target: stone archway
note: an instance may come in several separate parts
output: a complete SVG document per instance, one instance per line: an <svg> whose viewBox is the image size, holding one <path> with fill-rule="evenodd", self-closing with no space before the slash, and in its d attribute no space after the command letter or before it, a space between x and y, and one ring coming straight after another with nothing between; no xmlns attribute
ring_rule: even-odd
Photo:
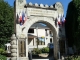
<svg viewBox="0 0 80 60"><path fill-rule="evenodd" d="M64 14L63 10L62 5L60 2L56 3L55 7L55 9L53 5L50 6L41 4L39 6L36 2L34 5L32 3L26 4L26 0L15 0L15 8L14 23L14 31L15 35L13 35L11 39L12 39L11 44L11 48L12 46L11 51L11 57L12 55L11 60L28 60L28 34L27 34L29 29L31 26L32 25L37 22L43 22L44 23L52 30L53 34L54 49L54 56L55 60L59 59L58 58L58 43L59 31L59 27L56 27L55 24L55 20L57 25L56 17L57 19L58 15L62 16ZM20 45L19 47L19 41L24 41L20 43L23 45L22 43L25 42L25 47L26 45L25 50L26 51L21 54L25 53L25 55L21 56L23 57L19 56L19 52L20 48L19 50ZM27 19L25 19L26 21L24 23L19 20L22 18L18 18L22 16L23 15L20 15L24 13L26 15ZM20 26L20 21L22 23Z"/></svg>
<svg viewBox="0 0 80 60"><path fill-rule="evenodd" d="M57 46L59 45L57 45L58 41L57 43L58 31L58 27L57 29L54 23L56 21L52 18L44 17L39 17L31 16L29 20L29 21L26 22L25 25L26 28L25 29L26 33L28 33L28 31L31 25L32 25L37 22L42 22L46 24L52 31L53 32L53 36L54 48L54 58L57 59L58 50ZM27 41L29 40L27 39L26 39ZM53 22L53 23L52 24L52 22ZM28 37L28 36L27 35L27 37ZM27 51L28 51L28 50L27 49Z"/></svg>

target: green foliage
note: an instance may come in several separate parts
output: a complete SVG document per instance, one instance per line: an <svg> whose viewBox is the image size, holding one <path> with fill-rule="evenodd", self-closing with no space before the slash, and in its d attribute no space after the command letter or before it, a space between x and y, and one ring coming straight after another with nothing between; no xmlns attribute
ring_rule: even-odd
<svg viewBox="0 0 80 60"><path fill-rule="evenodd" d="M80 49L80 0L73 0L69 3L66 16L66 25L65 23L66 36L68 40L68 46L71 46L76 45L77 49Z"/></svg>
<svg viewBox="0 0 80 60"><path fill-rule="evenodd" d="M80 0L73 0L73 2L76 8L77 12L77 18L75 19L78 23L77 24L77 28L75 34L76 45L79 50L80 46Z"/></svg>
<svg viewBox="0 0 80 60"><path fill-rule="evenodd" d="M9 40L10 40L10 38L13 32L13 25L14 27L13 22L14 21L13 18L14 16L13 11L13 7L11 7L8 3L3 0L0 0L0 47L3 46L1 44L5 45L4 44Z"/></svg>
<svg viewBox="0 0 80 60"><path fill-rule="evenodd" d="M42 53L40 49L36 48L34 48L32 52L32 54L38 54Z"/></svg>
<svg viewBox="0 0 80 60"><path fill-rule="evenodd" d="M80 56L76 57L72 56L70 56L64 60L80 60Z"/></svg>
<svg viewBox="0 0 80 60"><path fill-rule="evenodd" d="M4 50L5 49L0 48L0 54L3 54L7 52Z"/></svg>
<svg viewBox="0 0 80 60"><path fill-rule="evenodd" d="M0 60L7 60L7 57L3 55L0 55Z"/></svg>
<svg viewBox="0 0 80 60"><path fill-rule="evenodd" d="M49 48L47 47L45 47L41 49L42 53L49 53Z"/></svg>
<svg viewBox="0 0 80 60"><path fill-rule="evenodd" d="M49 53L49 48L48 47L44 47L40 49L36 48L35 47L32 51L32 54L38 54L45 53Z"/></svg>
<svg viewBox="0 0 80 60"><path fill-rule="evenodd" d="M66 25L65 23L66 36L68 40L69 46L72 46L75 41L74 39L75 33L78 27L77 26L78 22L77 21L77 16L78 16L76 8L73 2L74 1L71 1L68 6L66 17Z"/></svg>
<svg viewBox="0 0 80 60"><path fill-rule="evenodd" d="M74 3L76 8L79 8L80 6L80 0L73 0Z"/></svg>

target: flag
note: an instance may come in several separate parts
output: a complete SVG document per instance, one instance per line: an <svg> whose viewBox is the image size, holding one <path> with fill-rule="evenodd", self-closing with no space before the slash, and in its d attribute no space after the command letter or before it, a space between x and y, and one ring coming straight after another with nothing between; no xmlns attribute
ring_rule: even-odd
<svg viewBox="0 0 80 60"><path fill-rule="evenodd" d="M24 19L24 23L25 23L27 19L27 15L25 10L24 16L25 15Z"/></svg>
<svg viewBox="0 0 80 60"><path fill-rule="evenodd" d="M62 22L65 23L65 17L63 15L62 19Z"/></svg>
<svg viewBox="0 0 80 60"><path fill-rule="evenodd" d="M25 11L19 13L19 21L20 25L23 25L27 19L26 11L25 13L23 12Z"/></svg>
<svg viewBox="0 0 80 60"><path fill-rule="evenodd" d="M22 13L20 11L19 20L21 26L22 24Z"/></svg>
<svg viewBox="0 0 80 60"><path fill-rule="evenodd" d="M25 14L26 13L22 12L22 21L24 25L25 18Z"/></svg>
<svg viewBox="0 0 80 60"><path fill-rule="evenodd" d="M57 19L58 21L58 25L61 25L61 19L59 15Z"/></svg>
<svg viewBox="0 0 80 60"><path fill-rule="evenodd" d="M65 18L63 14L61 21L62 23L62 27L65 23Z"/></svg>

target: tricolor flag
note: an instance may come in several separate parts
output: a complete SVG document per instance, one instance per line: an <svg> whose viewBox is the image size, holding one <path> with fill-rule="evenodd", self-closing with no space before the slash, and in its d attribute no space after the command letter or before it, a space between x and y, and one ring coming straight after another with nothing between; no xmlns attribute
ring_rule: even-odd
<svg viewBox="0 0 80 60"><path fill-rule="evenodd" d="M19 20L21 26L22 24L22 13L20 11Z"/></svg>
<svg viewBox="0 0 80 60"><path fill-rule="evenodd" d="M62 25L62 27L65 23L65 19L64 14L61 19Z"/></svg>
<svg viewBox="0 0 80 60"><path fill-rule="evenodd" d="M27 19L26 11L24 14L24 12L20 12L17 18L18 19L18 23L20 23L20 25L23 25Z"/></svg>
<svg viewBox="0 0 80 60"><path fill-rule="evenodd" d="M25 18L25 14L26 13L22 12L22 21L24 25Z"/></svg>
<svg viewBox="0 0 80 60"><path fill-rule="evenodd" d="M59 15L57 19L58 21L58 25L61 25L61 17Z"/></svg>
<svg viewBox="0 0 80 60"><path fill-rule="evenodd" d="M24 14L25 14L24 20L24 24L26 22L27 18L26 10Z"/></svg>

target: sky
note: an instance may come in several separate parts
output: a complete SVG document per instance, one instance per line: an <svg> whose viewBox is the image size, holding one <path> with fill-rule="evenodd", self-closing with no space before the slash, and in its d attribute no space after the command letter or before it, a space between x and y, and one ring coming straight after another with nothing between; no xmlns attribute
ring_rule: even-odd
<svg viewBox="0 0 80 60"><path fill-rule="evenodd" d="M32 2L33 4L36 3L41 4L41 3L45 5L46 4L50 6L51 5L55 4L57 2L61 2L63 6L64 10L64 16L66 17L67 8L69 3L71 0L26 0L27 3ZM15 0L4 0L7 2L8 2L12 7Z"/></svg>

